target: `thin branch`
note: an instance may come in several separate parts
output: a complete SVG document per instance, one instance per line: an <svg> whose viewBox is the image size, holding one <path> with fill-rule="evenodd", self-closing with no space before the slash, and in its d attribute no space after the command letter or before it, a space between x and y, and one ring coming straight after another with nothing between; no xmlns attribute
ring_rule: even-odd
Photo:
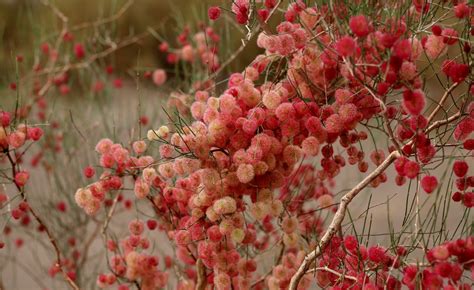
<svg viewBox="0 0 474 290"><path fill-rule="evenodd" d="M327 267L318 267L316 268L311 269L306 273L310 273L320 271L325 271L334 274L342 279L352 280L353 281L357 281L357 277L345 275L344 274Z"/></svg>
<svg viewBox="0 0 474 290"><path fill-rule="evenodd" d="M440 110L450 94L459 84L460 83L454 83L445 93L442 97L437 106L430 115L427 120L428 122L428 124L432 121L438 112Z"/></svg>
<svg viewBox="0 0 474 290"><path fill-rule="evenodd" d="M58 245L56 240L53 236L49 229L43 221L39 216L30 204L29 211L33 216L38 223L44 230L48 237L50 242L53 247L56 254L56 265L63 275L63 276L66 281L71 287L72 289L76 290L80 290L79 286L69 277L63 268L62 263L61 256L61 252ZM9 151L6 149L4 152L7 156L10 163L12 167L12 173L14 177L16 173L16 162L12 158ZM22 187L15 183L15 185L21 196L24 201L28 203L26 196Z"/></svg>

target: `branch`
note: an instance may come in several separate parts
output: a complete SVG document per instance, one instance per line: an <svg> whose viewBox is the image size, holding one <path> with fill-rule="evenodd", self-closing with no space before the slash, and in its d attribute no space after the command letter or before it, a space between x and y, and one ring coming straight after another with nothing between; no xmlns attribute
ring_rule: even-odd
<svg viewBox="0 0 474 290"><path fill-rule="evenodd" d="M376 169L350 191L342 197L337 211L332 220L330 225L325 233L316 249L311 252L306 256L298 269L291 279L289 287L290 290L296 290L299 283L302 278L307 272L310 266L315 259L321 255L323 250L326 248L332 238L336 233L341 224L344 219L347 208L350 203L357 195L361 191L366 187L392 163L401 155L398 151L393 151Z"/></svg>
<svg viewBox="0 0 474 290"><path fill-rule="evenodd" d="M437 106L430 115L427 120L428 122L427 121L428 125L434 118L439 110L440 110L450 94L459 84L460 83L454 83L445 93L442 97Z"/></svg>
<svg viewBox="0 0 474 290"><path fill-rule="evenodd" d="M308 271L307 273L310 273L320 271L325 271L334 274L343 279L351 280L353 281L357 281L357 277L345 275L345 274L339 272L327 267L316 267L318 268L314 268Z"/></svg>
<svg viewBox="0 0 474 290"><path fill-rule="evenodd" d="M458 111L457 113L453 115L446 119L437 121L435 122L426 129L425 133L428 133L437 128L446 124L448 124L456 120L462 116L461 112Z"/></svg>
<svg viewBox="0 0 474 290"><path fill-rule="evenodd" d="M196 290L204 290L206 287L206 272L205 267L201 259L199 258L198 257L196 265L197 269L197 281Z"/></svg>
<svg viewBox="0 0 474 290"><path fill-rule="evenodd" d="M61 253L58 245L56 240L51 233L49 229L33 208L30 204L29 211L33 216L38 223L44 230L48 237L50 242L53 247L56 254L56 266L58 267L67 283L71 286L72 289L76 290L80 290L79 286L70 278L64 270L62 264L61 257ZM13 178L16 174L16 162L12 158L7 148L4 152L6 154L10 163L12 167ZM21 196L24 201L28 203L26 196L22 187L15 183L15 185Z"/></svg>

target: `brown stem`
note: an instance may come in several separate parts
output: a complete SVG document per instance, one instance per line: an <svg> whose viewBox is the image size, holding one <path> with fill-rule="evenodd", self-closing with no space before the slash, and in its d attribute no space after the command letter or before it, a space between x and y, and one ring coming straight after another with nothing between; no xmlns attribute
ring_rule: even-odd
<svg viewBox="0 0 474 290"><path fill-rule="evenodd" d="M196 289L199 290L204 290L206 287L206 270L204 265L201 259L199 258L198 257L196 265L197 269L197 282Z"/></svg>
<svg viewBox="0 0 474 290"><path fill-rule="evenodd" d="M328 272L334 274L342 279L352 280L353 281L357 281L357 277L345 275L344 274L327 267L318 267L312 269L307 272L308 273L320 271L323 271Z"/></svg>
<svg viewBox="0 0 474 290"><path fill-rule="evenodd" d="M444 94L439 102L436 107L430 115L427 120L429 122L427 122L428 124L431 123L431 122L442 107L443 105L446 101L451 92L460 84L458 83L454 83Z"/></svg>

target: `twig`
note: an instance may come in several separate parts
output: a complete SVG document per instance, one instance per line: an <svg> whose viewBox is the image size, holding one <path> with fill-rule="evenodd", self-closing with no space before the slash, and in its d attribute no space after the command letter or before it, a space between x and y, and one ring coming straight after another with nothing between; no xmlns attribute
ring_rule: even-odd
<svg viewBox="0 0 474 290"><path fill-rule="evenodd" d="M110 221L115 211L116 206L120 195L117 193L116 197L114 198L113 203L111 207L103 224L102 228L101 233L104 238L104 242L105 241L107 240L106 236L106 232Z"/></svg>
<svg viewBox="0 0 474 290"><path fill-rule="evenodd" d="M445 93L442 97L437 106L430 115L427 120L428 125L432 120L433 120L437 113L442 107L444 103L445 102L452 91L453 90L460 84L458 83L454 83Z"/></svg>
<svg viewBox="0 0 474 290"><path fill-rule="evenodd" d="M313 261L322 254L322 252L327 246L344 219L347 208L350 203L357 195L361 191L373 181L378 176L392 163L401 155L398 151L393 151L376 169L350 191L342 197L337 211L332 220L330 225L325 233L316 249L311 252L307 255L298 269L291 279L289 287L290 290L296 290L299 283L302 278L307 272Z"/></svg>
<svg viewBox="0 0 474 290"><path fill-rule="evenodd" d="M345 275L344 274L327 267L318 267L311 269L306 273L310 273L320 271L324 271L329 272L336 275L341 278L344 279L355 281L357 281L357 277Z"/></svg>
<svg viewBox="0 0 474 290"><path fill-rule="evenodd" d="M61 253L58 245L56 240L51 233L49 229L43 221L39 216L31 205L30 206L29 211L33 216L38 223L44 230L48 237L50 242L54 249L56 254L56 266L58 267L67 283L71 286L72 289L76 290L80 290L79 286L70 278L64 270L62 264L61 257ZM16 162L12 158L9 151L7 149L4 153L6 154L10 163L12 167L12 173L14 177L17 171L16 170ZM21 196L24 201L28 202L26 196L22 187L15 183L15 185Z"/></svg>
<svg viewBox="0 0 474 290"><path fill-rule="evenodd" d="M458 111L457 113L453 115L446 119L437 121L435 122L427 128L425 132L428 133L437 128L446 124L448 124L456 120L462 116L461 112Z"/></svg>

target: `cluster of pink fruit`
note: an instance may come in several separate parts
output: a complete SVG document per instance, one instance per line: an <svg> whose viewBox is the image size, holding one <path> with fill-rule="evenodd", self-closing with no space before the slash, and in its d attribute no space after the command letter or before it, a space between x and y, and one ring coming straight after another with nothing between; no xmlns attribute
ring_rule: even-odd
<svg viewBox="0 0 474 290"><path fill-rule="evenodd" d="M310 227L317 236L324 230L323 222L316 214L310 222L302 216L312 214L306 207L317 200L316 208L334 209L333 194L330 189L346 162L364 172L368 170L364 152L357 149L356 144L368 138L358 125L377 118L383 118L392 144L385 150L377 149L369 156L376 167L383 163L387 152L398 150L402 156L395 163L397 185L403 185L406 179L420 179L421 187L429 194L439 186L437 177L421 172L425 165L430 163L437 153L436 140L429 134L434 125L432 117L425 117L427 101L419 60L423 55L432 61L444 58L449 46L461 43L465 53L470 52L470 43L461 38L457 30L436 25L429 31L411 31L407 19L421 21L429 6L415 3L409 7L408 16L396 17L352 15L342 3L335 6L309 7L299 0L289 6L275 33L261 32L256 43L265 50L241 73L232 74L223 93L218 96L204 90L196 92L190 109L194 122L172 128L165 126L149 131L147 137L151 143L159 142L161 159L147 156L147 143L142 140L133 143L133 152L107 139L100 141L97 147L104 170L99 180L76 193L76 201L90 214L96 213L105 194L121 188L126 177L132 177L135 183L135 194L138 199L148 199L159 216L161 227L175 243L177 259L185 265L192 266L203 262L206 283L215 285L217 289L248 289L252 287L276 289L286 288L304 256L301 244L311 236ZM366 249L351 235L343 240L334 237L318 262L317 282L320 286L355 287L356 282L368 289L386 286L397 290L402 283L414 288L413 280L419 267L403 265L407 250L401 247L394 250L394 255L387 254L387 249L377 246ZM474 130L473 104L464 98L455 133L456 141L464 142L467 159L472 148L471 134ZM239 23L247 25L255 10L262 23L277 5L276 1L265 1L260 10L247 0L234 1L231 9ZM281 264L273 269L271 274L258 280L256 255L276 245L282 246ZM446 74L456 88L470 76L469 66L460 59L446 59L440 70ZM439 264L447 259L438 257L438 247L427 253L432 266L421 274L426 285L434 285L448 276ZM472 207L472 177L466 177L467 167L465 160L454 164L465 206ZM454 12L460 21L468 21L470 6L458 2ZM184 42L179 54L182 59L192 61L194 53ZM458 257L452 271L457 273L470 267L472 261L461 261ZM462 250L472 256L472 237L462 242ZM389 179L383 172L370 183L375 187ZM211 7L209 17L216 21L222 13L219 7ZM391 275L391 270L401 268L406 272L402 281ZM311 285L311 275L306 275L299 285L302 290ZM306 165L305 160L320 160L320 166ZM183 290L198 282L188 281L181 284ZM348 19L347 27L335 19ZM278 78L269 79L274 69ZM451 285L457 285L458 278L450 280ZM168 51L166 44L162 44L162 51ZM368 275L381 270L381 275ZM194 281L195 274L187 276ZM471 86L467 95L473 94Z"/></svg>

